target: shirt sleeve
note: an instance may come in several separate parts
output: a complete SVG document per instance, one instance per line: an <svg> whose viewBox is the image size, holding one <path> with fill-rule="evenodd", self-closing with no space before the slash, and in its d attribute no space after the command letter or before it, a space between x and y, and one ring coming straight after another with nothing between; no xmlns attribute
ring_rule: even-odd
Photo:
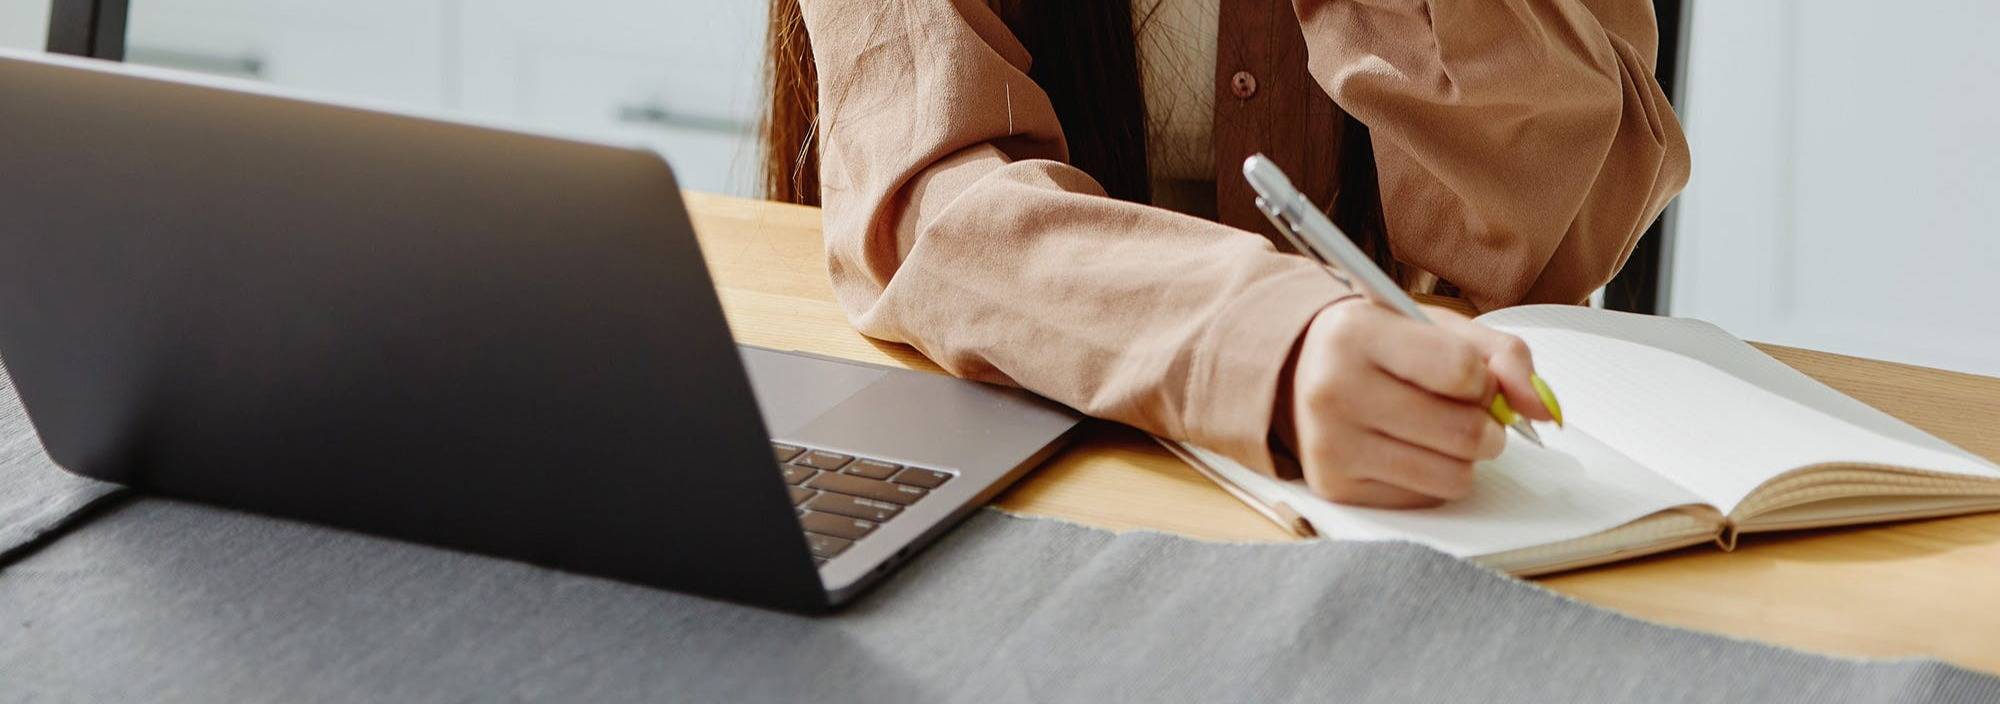
<svg viewBox="0 0 2000 704"><path fill-rule="evenodd" d="M803 8L819 79L821 177L825 243L836 296L854 325L868 336L911 344L954 375L1022 386L1082 411L1209 448L1270 472L1269 430L1281 367L1310 318L1346 291L1304 258L1278 253L1263 237L1146 205L1112 200L1087 174L1067 164L1064 136L1048 98L1026 74L1031 58L995 13L979 0L807 0Z"/></svg>
<svg viewBox="0 0 2000 704"><path fill-rule="evenodd" d="M1688 180L1690 155L1679 124L1653 73L1658 38L1650 3L1643 0L1294 0L1308 46L1310 71L1340 107L1370 128L1391 249L1399 259L1451 281L1481 310L1532 302L1579 303L1620 269L1644 230Z"/></svg>

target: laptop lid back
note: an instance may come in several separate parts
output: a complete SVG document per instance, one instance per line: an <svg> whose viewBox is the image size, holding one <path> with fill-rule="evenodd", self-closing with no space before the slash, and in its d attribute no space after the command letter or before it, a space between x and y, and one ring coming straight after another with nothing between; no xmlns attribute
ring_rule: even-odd
<svg viewBox="0 0 2000 704"><path fill-rule="evenodd" d="M71 471L174 496L741 601L807 611L826 600L766 445L767 438L671 173L653 153L174 82L14 55L0 61L0 353L51 456Z"/></svg>

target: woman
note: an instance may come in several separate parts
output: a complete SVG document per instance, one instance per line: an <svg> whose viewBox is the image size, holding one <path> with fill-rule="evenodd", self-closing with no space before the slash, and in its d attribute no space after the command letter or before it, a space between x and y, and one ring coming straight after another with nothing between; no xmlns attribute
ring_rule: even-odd
<svg viewBox="0 0 2000 704"><path fill-rule="evenodd" d="M770 33L774 96L766 137L769 196L823 206L829 265L840 302L863 334L909 343L958 376L1018 384L1088 413L1208 447L1267 473L1291 472L1274 451L1289 451L1315 492L1339 502L1392 507L1430 506L1470 491L1472 462L1498 454L1505 437L1483 408L1496 392L1528 418L1553 420L1531 385L1532 361L1520 341L1436 309L1437 327L1420 326L1360 301L1306 259L1275 249L1236 172L1248 153L1267 152L1410 288L1448 287L1483 309L1533 302L1578 303L1612 276L1647 225L1687 180L1686 141L1652 73L1657 34L1646 0L1204 0L854 0L774 0Z"/></svg>

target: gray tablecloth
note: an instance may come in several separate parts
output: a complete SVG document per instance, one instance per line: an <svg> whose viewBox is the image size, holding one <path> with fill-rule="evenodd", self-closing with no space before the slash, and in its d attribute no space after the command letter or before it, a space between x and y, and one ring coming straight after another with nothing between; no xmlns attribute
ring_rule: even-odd
<svg viewBox="0 0 2000 704"><path fill-rule="evenodd" d="M1074 701L1997 701L2000 681L1930 661L1857 661L1817 656L1642 623L1580 604L1409 544L1221 545L1147 533L1114 534L1067 524L983 512L873 594L835 617L801 617L170 501L144 499L117 507L0 572L0 692L12 699L175 702L282 701Z"/></svg>
<svg viewBox="0 0 2000 704"><path fill-rule="evenodd" d="M57 468L42 449L4 367L0 365L0 565L5 564L15 553L31 545L93 504L121 490L112 485L72 475Z"/></svg>
<svg viewBox="0 0 2000 704"><path fill-rule="evenodd" d="M834 617L801 617L173 501L139 498L113 507L14 554L0 571L0 700L191 702L415 701L1413 701L2000 701L2000 680L1927 660L1861 661L1824 657L1642 623L1566 599L1417 546L1385 543L1217 545L1150 533L1115 534L1068 524L983 512L868 597ZM48 468L11 403L0 406L0 533L16 548L108 490Z"/></svg>

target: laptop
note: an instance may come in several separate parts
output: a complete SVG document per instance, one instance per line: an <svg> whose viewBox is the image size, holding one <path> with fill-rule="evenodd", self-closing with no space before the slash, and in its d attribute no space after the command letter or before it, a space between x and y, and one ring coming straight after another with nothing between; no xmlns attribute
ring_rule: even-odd
<svg viewBox="0 0 2000 704"><path fill-rule="evenodd" d="M163 495L768 607L814 613L849 601L1059 448L1080 417L1062 406L1015 389L734 343L669 166L654 151L297 98L268 88L89 60L0 52L0 309L0 355L49 454L69 471Z"/></svg>

